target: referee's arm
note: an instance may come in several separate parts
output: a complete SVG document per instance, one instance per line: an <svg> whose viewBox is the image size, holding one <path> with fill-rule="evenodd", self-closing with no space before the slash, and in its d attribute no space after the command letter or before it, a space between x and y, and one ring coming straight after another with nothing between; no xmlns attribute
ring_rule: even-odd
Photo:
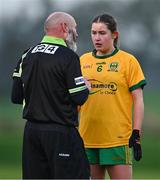
<svg viewBox="0 0 160 180"><path fill-rule="evenodd" d="M72 95L71 98L72 102L77 105L83 105L87 99L89 94L89 90L87 89L78 94Z"/></svg>
<svg viewBox="0 0 160 180"><path fill-rule="evenodd" d="M11 95L11 99L12 103L17 104L23 104L23 86L21 78L22 68L22 64L23 60L26 56L30 49L31 48L27 49L26 52L25 50L22 56L18 62L16 68L14 69L13 76L13 81Z"/></svg>
<svg viewBox="0 0 160 180"><path fill-rule="evenodd" d="M12 88L11 99L12 103L17 104L23 104L23 87L22 83L21 78L13 78L13 83Z"/></svg>

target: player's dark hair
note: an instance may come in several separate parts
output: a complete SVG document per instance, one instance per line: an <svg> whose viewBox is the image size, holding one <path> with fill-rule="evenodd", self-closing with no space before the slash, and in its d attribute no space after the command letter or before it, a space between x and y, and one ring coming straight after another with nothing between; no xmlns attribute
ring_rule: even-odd
<svg viewBox="0 0 160 180"><path fill-rule="evenodd" d="M116 31L117 31L117 23L115 19L115 17L114 19L111 15L107 14L101 14L103 15L99 15L94 18L92 22L93 23L100 23L98 22L106 24L108 28L112 33ZM118 44L118 37L114 39L114 46L116 47Z"/></svg>

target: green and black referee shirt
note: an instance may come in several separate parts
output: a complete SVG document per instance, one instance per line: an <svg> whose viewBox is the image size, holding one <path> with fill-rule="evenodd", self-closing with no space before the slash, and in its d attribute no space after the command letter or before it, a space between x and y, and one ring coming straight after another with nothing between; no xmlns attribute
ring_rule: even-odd
<svg viewBox="0 0 160 180"><path fill-rule="evenodd" d="M23 118L31 121L44 122L53 122L65 125L69 125L78 126L77 107L78 103L76 104L72 101L72 97L79 95L79 98L82 94L85 102L88 95L88 90L85 84L81 73L80 66L79 58L77 54L67 47L65 41L62 39L56 38L49 36L44 36L42 42L26 51L22 56L17 65L14 71L13 76L13 81L21 82L14 85L12 96L17 96L11 98L18 100L11 100L15 103L19 103L23 100Z"/></svg>

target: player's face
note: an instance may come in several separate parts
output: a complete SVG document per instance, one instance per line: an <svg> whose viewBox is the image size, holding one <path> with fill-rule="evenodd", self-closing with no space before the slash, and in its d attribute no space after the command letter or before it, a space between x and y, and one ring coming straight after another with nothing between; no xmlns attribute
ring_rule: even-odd
<svg viewBox="0 0 160 180"><path fill-rule="evenodd" d="M91 29L91 33L92 41L94 46L97 51L97 55L102 55L107 54L112 52L114 48L114 37L113 37L114 35L108 28L106 24L100 22L98 23L93 23Z"/></svg>

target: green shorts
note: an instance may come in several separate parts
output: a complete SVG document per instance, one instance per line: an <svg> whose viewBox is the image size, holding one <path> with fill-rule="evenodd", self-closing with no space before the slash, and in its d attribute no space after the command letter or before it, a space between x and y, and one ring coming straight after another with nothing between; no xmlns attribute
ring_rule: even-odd
<svg viewBox="0 0 160 180"><path fill-rule="evenodd" d="M86 148L86 153L90 164L110 165L121 164L132 164L132 149L127 146L117 146L119 147L107 148Z"/></svg>

